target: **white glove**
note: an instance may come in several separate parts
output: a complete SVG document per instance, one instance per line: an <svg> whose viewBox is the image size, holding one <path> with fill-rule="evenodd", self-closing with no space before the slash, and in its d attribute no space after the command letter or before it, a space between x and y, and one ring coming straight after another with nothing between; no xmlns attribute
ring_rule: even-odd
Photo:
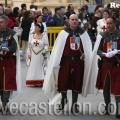
<svg viewBox="0 0 120 120"><path fill-rule="evenodd" d="M2 50L4 51L8 51L10 50L6 47L2 47Z"/></svg>
<svg viewBox="0 0 120 120"><path fill-rule="evenodd" d="M117 49L113 49L115 50L111 51L114 55L118 54L118 50Z"/></svg>
<svg viewBox="0 0 120 120"><path fill-rule="evenodd" d="M118 50L118 54L120 54L120 50Z"/></svg>
<svg viewBox="0 0 120 120"><path fill-rule="evenodd" d="M48 50L48 45L45 45L44 49L45 47L45 50Z"/></svg>
<svg viewBox="0 0 120 120"><path fill-rule="evenodd" d="M103 53L107 58L111 58L112 57L118 53L118 50L114 49L113 51L107 53Z"/></svg>

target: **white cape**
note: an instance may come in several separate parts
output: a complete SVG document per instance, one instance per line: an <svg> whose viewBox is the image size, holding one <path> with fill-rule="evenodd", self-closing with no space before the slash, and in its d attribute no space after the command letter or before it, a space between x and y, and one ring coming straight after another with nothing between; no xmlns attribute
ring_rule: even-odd
<svg viewBox="0 0 120 120"><path fill-rule="evenodd" d="M98 91L96 87L95 86L96 86L96 82L98 73L98 59L100 59L100 58L97 54L97 52L99 45L101 41L102 36L99 34L98 33L96 40L93 51L93 58L91 66L90 74L90 78L92 83L91 84L92 86L90 87L94 86L95 89L92 90L94 91L90 91L93 93L97 95L98 93Z"/></svg>
<svg viewBox="0 0 120 120"><path fill-rule="evenodd" d="M16 56L16 81L17 87L17 91L11 91L10 94L10 98L12 98L16 96L21 93L21 87L22 89L21 82L21 70L20 57L19 47L18 42L18 36L16 34L13 36L16 41L17 45Z"/></svg>
<svg viewBox="0 0 120 120"><path fill-rule="evenodd" d="M69 34L70 33L68 33L63 30L59 33L59 34L52 50L52 51L48 64L48 66L46 74L44 81L43 88L43 90L45 94L48 93L57 93L57 83L59 70L60 66L59 67L60 62L63 52L67 38ZM82 41L85 57L85 65L84 74L83 83L82 92L82 96L86 97L87 95L87 94L91 93L91 90L92 92L94 88L91 84L90 86L91 83L89 78L90 74L90 71L92 59L93 54L92 53L92 46L90 38L88 34L86 33L88 32L84 32L80 37ZM87 90L88 89L90 90Z"/></svg>

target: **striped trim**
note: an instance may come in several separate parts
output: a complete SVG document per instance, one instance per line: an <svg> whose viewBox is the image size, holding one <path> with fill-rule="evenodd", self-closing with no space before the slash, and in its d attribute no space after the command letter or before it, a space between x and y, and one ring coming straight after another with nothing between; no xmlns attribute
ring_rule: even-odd
<svg viewBox="0 0 120 120"><path fill-rule="evenodd" d="M41 85L43 85L44 80L27 80L26 83L27 87L28 86Z"/></svg>

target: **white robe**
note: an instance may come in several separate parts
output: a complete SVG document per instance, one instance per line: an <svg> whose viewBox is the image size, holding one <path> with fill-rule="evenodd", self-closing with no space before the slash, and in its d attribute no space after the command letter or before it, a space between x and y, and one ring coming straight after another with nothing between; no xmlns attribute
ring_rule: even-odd
<svg viewBox="0 0 120 120"><path fill-rule="evenodd" d="M92 90L94 91L90 91L93 93L97 95L98 93L98 91L96 87L95 86L96 86L96 82L98 73L98 59L100 59L100 58L97 54L97 52L99 45L101 41L102 36L99 34L98 33L96 40L93 51L93 58L91 66L90 75L90 80L93 80L90 82L94 82L90 84L92 85L91 88L93 86L96 88Z"/></svg>
<svg viewBox="0 0 120 120"><path fill-rule="evenodd" d="M29 45L27 54L30 55L31 55L31 59L30 64L28 68L28 71L26 81L34 81L32 82L36 81L40 82L38 81L43 81L44 79L45 74L44 73L44 58L42 54L44 51L45 53L45 46L48 45L48 42L45 35L44 35L42 39L36 39L32 36L34 35L32 35L29 41ZM37 46L33 43L36 42L39 44Z"/></svg>
<svg viewBox="0 0 120 120"><path fill-rule="evenodd" d="M57 88L58 76L60 65L59 67L60 62L63 52L67 38L69 34L70 33L68 33L63 30L59 33L59 34L52 50L52 51L49 62L48 61L48 66L46 75L44 80L43 89L44 93L57 93ZM92 58L93 54L92 56L92 46L90 38L87 33L88 32L84 32L80 37L82 41L85 57L85 63L84 76L83 81L82 94L85 98L92 90L93 92L94 87L92 85L91 89L89 84L91 84L89 77L90 70L91 66ZM86 90L89 88L90 91Z"/></svg>

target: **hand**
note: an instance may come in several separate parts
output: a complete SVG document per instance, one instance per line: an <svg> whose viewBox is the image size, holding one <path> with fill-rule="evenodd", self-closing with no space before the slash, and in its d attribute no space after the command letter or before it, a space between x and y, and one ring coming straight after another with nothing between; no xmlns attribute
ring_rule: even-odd
<svg viewBox="0 0 120 120"><path fill-rule="evenodd" d="M102 53L105 57L110 58L114 56L118 53L118 50L114 49L114 50L107 53Z"/></svg>
<svg viewBox="0 0 120 120"><path fill-rule="evenodd" d="M10 52L8 51L10 50L6 47L2 47L2 51Z"/></svg>
<svg viewBox="0 0 120 120"><path fill-rule="evenodd" d="M120 50L118 50L118 54L120 54Z"/></svg>
<svg viewBox="0 0 120 120"><path fill-rule="evenodd" d="M28 55L28 59L32 60L31 59L31 55Z"/></svg>
<svg viewBox="0 0 120 120"><path fill-rule="evenodd" d="M85 58L85 54L83 53L80 58L80 60L84 60Z"/></svg>
<svg viewBox="0 0 120 120"><path fill-rule="evenodd" d="M118 54L118 50L116 49L115 49L111 52L115 55Z"/></svg>

